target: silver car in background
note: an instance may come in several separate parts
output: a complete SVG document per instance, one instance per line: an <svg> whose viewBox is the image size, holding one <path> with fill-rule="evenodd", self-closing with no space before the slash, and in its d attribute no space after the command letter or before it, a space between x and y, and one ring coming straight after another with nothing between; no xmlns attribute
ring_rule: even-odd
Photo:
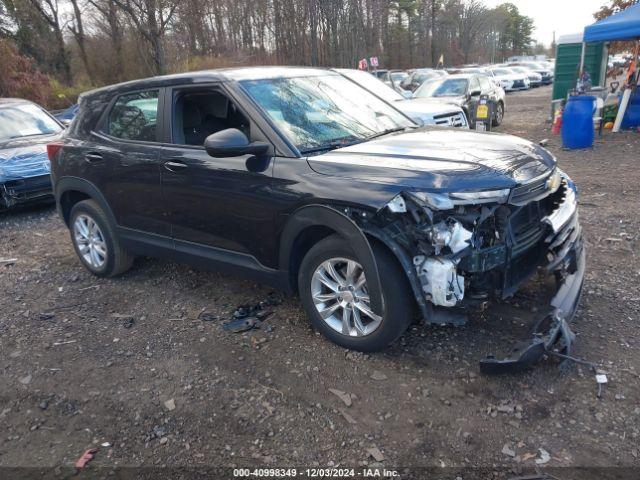
<svg viewBox="0 0 640 480"><path fill-rule="evenodd" d="M531 86L531 82L526 74L513 71L506 67L490 67L485 69L487 75L491 78L507 92L522 90L528 90Z"/></svg>
<svg viewBox="0 0 640 480"><path fill-rule="evenodd" d="M367 72L353 69L332 69L390 104L415 121L422 124L452 127L469 128L469 123L465 114L461 107L445 100L428 103L412 98L408 99L384 83Z"/></svg>

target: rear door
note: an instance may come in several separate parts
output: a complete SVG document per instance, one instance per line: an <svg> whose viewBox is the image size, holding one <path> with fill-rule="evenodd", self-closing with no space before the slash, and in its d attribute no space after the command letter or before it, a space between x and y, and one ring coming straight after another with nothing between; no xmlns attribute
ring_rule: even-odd
<svg viewBox="0 0 640 480"><path fill-rule="evenodd" d="M162 116L157 113L162 111L163 89L158 88L124 93L113 99L104 117L91 145L84 153L84 160L90 169L96 169L95 181L107 200L120 227L170 237L170 228L163 209L160 180L159 149L159 137L162 125Z"/></svg>

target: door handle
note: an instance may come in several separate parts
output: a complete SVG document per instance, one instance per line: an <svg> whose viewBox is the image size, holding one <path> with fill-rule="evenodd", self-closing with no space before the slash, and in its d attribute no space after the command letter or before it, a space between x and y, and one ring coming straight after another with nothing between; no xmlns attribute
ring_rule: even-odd
<svg viewBox="0 0 640 480"><path fill-rule="evenodd" d="M168 161L164 163L164 168L172 172L177 172L183 170L187 168L187 164L181 161L177 160L171 160L173 161Z"/></svg>
<svg viewBox="0 0 640 480"><path fill-rule="evenodd" d="M90 163L97 163L103 161L103 157L101 154L94 152L87 152L84 157L87 162Z"/></svg>

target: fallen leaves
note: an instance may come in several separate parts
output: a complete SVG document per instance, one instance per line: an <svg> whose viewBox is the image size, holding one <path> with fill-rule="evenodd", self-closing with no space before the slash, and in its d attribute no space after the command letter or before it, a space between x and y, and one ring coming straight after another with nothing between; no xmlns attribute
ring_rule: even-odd
<svg viewBox="0 0 640 480"><path fill-rule="evenodd" d="M374 446L374 447L369 448L367 449L367 453L377 462L381 462L385 460L384 454L381 452L379 448Z"/></svg>
<svg viewBox="0 0 640 480"><path fill-rule="evenodd" d="M343 391L331 388L327 389L335 395L348 407L352 405L352 395Z"/></svg>
<svg viewBox="0 0 640 480"><path fill-rule="evenodd" d="M167 400L164 403L165 408L169 411L173 411L176 407L175 400L172 398Z"/></svg>

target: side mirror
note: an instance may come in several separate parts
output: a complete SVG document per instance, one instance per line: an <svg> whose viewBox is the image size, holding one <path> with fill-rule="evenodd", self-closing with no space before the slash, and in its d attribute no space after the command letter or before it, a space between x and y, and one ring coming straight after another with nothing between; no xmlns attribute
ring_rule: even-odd
<svg viewBox="0 0 640 480"><path fill-rule="evenodd" d="M269 144L265 142L250 142L246 135L238 129L229 128L209 135L205 140L204 145L205 149L210 156L222 158L233 157L244 155L265 155L269 149Z"/></svg>

